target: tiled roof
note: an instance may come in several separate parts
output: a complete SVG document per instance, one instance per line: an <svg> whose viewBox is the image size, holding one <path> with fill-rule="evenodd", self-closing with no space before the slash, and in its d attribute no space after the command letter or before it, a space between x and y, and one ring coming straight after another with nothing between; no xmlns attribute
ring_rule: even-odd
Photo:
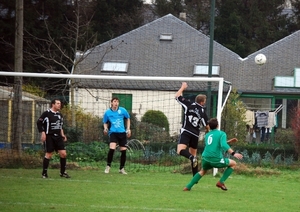
<svg viewBox="0 0 300 212"><path fill-rule="evenodd" d="M194 65L198 63L208 64L209 56L209 37L198 31L183 21L170 14L131 31L91 49L86 53L86 57L79 65L74 73L91 74L97 75L102 74L109 75L142 76L188 77L193 77ZM220 76L233 84L233 87L243 92L265 93L282 92L273 88L273 80L275 76L291 76L295 67L300 67L300 30L254 53L243 59L238 55L225 47L214 41L213 60L213 65L220 65ZM103 61L124 61L129 63L128 69L128 73L105 73L101 72L101 65ZM125 84L106 80L106 81L95 83L85 81L83 86L110 87L130 87L136 89L142 88L140 83ZM179 84L155 82L159 86L159 90L176 90ZM262 53L266 55L267 59L267 63L261 66L255 64L254 58L258 53ZM173 41L160 41L159 36L163 33L171 33L173 37ZM149 84L141 89L155 88L154 83Z"/></svg>

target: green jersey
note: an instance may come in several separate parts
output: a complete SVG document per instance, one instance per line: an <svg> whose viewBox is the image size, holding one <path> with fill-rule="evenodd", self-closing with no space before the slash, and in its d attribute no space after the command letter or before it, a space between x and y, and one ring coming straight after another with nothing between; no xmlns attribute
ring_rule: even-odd
<svg viewBox="0 0 300 212"><path fill-rule="evenodd" d="M204 150L202 154L203 159L210 162L218 162L224 157L223 155L230 147L227 143L227 136L225 132L217 129L216 129L209 131L205 136L205 146Z"/></svg>

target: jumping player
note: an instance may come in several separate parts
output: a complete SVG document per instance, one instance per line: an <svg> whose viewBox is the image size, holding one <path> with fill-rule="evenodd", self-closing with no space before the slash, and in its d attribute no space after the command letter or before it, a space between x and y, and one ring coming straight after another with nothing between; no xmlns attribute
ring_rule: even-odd
<svg viewBox="0 0 300 212"><path fill-rule="evenodd" d="M209 129L207 124L208 118L205 112L203 107L206 102L206 96L201 94L197 95L195 99L195 102L191 102L184 98L182 95L183 92L188 86L186 82L182 82L181 88L176 92L175 97L176 101L181 105L184 111L184 118L182 126L180 130L180 135L177 147L177 154L187 158L191 161L192 172L194 176L198 171L197 150L200 131L200 128L203 126L206 130L206 133ZM186 148L189 147L189 150Z"/></svg>

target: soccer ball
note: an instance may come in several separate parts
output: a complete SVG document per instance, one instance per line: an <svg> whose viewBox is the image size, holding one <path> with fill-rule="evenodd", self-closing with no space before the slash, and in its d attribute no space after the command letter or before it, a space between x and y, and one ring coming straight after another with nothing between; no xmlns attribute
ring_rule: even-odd
<svg viewBox="0 0 300 212"><path fill-rule="evenodd" d="M262 65L266 63L266 59L267 60L265 55L263 54L259 54L255 56L255 63L259 65Z"/></svg>

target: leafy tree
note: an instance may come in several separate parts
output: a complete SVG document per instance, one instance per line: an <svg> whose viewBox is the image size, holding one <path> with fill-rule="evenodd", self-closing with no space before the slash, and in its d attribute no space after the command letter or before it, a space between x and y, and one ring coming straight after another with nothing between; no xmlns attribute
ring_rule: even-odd
<svg viewBox="0 0 300 212"><path fill-rule="evenodd" d="M96 4L94 9L95 13L92 20L93 24L93 30L98 33L98 41L102 42L106 41L123 34L132 30L142 25L144 20L143 19L143 9L142 11L143 4L143 0L97 0Z"/></svg>
<svg viewBox="0 0 300 212"><path fill-rule="evenodd" d="M0 70L10 70L10 71L14 70L14 48L13 48L15 29L15 5L16 7L15 1L7 0L2 0L0 4L0 10L2 11L0 14L0 66ZM5 79L3 77L2 81L9 82L13 80Z"/></svg>
<svg viewBox="0 0 300 212"><path fill-rule="evenodd" d="M239 141L239 143L245 143L245 139L247 134L245 118L246 107L245 109L243 102L239 99L239 95L236 90L233 90L229 96L222 114L222 119L221 126L222 130L226 132L228 137L228 139L236 137Z"/></svg>
<svg viewBox="0 0 300 212"><path fill-rule="evenodd" d="M169 123L167 118L163 112L156 110L149 110L142 116L141 121L141 122L152 123L150 124L156 125L162 128L167 132L169 132Z"/></svg>
<svg viewBox="0 0 300 212"><path fill-rule="evenodd" d="M295 0L291 1L291 2L293 14L291 18L293 22L293 26L292 24L291 29L293 31L296 31L300 29L300 0Z"/></svg>
<svg viewBox="0 0 300 212"><path fill-rule="evenodd" d="M155 6L155 13L159 16L163 16L169 14L171 14L177 17L178 17L180 12L183 12L184 8L184 5L183 5L181 0L156 0L154 4Z"/></svg>
<svg viewBox="0 0 300 212"><path fill-rule="evenodd" d="M217 3L219 11L215 20L215 40L241 56L244 57L290 34L289 30L288 30L291 23L287 15L283 13L285 0L254 0L250 1L246 0L224 0Z"/></svg>
<svg viewBox="0 0 300 212"><path fill-rule="evenodd" d="M292 120L291 118L290 123L294 136L294 148L298 158L299 160L300 148L300 108L298 106L291 110L292 116Z"/></svg>
<svg viewBox="0 0 300 212"><path fill-rule="evenodd" d="M194 27L198 30L202 30L200 31L205 34L209 34L210 17L211 1L209 0L185 0L185 10L187 13L187 23Z"/></svg>

